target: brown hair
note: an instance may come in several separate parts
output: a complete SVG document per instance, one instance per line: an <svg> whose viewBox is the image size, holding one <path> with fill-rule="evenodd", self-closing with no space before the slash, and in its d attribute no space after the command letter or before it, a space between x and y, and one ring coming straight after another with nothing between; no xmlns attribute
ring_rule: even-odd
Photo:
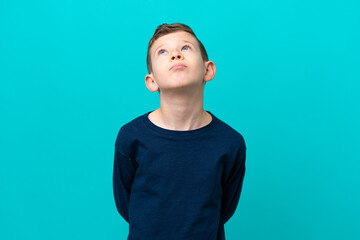
<svg viewBox="0 0 360 240"><path fill-rule="evenodd" d="M208 61L208 56L206 51L203 45L199 39L198 39L193 31L190 27L186 25L181 23L177 23L169 24L164 23L164 24L158 26L149 42L147 56L147 68L149 73L153 72L152 71L152 64L151 60L150 49L156 40L162 36L166 35L167 34L179 31L184 31L189 33L194 36L197 41L198 42L202 57L203 61Z"/></svg>

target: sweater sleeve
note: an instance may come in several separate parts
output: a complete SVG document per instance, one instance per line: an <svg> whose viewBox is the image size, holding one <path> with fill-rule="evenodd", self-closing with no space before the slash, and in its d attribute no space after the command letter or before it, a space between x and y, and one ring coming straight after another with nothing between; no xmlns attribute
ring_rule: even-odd
<svg viewBox="0 0 360 240"><path fill-rule="evenodd" d="M230 172L229 175L223 185L222 205L221 208L221 218L224 224L232 217L235 211L239 201L240 195L242 189L243 181L245 173L245 162L246 154L245 149L242 153L238 154Z"/></svg>
<svg viewBox="0 0 360 240"><path fill-rule="evenodd" d="M134 162L128 157L124 155L115 147L114 161L113 176L113 188L115 203L118 211L123 218L129 223L129 211L128 213L131 188L135 173L136 169Z"/></svg>

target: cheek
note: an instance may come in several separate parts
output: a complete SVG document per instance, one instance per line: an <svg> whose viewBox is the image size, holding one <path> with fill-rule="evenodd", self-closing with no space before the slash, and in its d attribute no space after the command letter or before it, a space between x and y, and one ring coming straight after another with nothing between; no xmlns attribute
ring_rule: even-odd
<svg viewBox="0 0 360 240"><path fill-rule="evenodd" d="M195 64L196 64L196 68L199 69L197 70L203 74L205 70L204 71L205 66L204 61L203 62L202 58L199 59L198 58Z"/></svg>
<svg viewBox="0 0 360 240"><path fill-rule="evenodd" d="M162 69L161 68L162 63L157 60L158 61L154 61L152 64L152 68L154 72L154 74L160 73L158 72Z"/></svg>
<svg viewBox="0 0 360 240"><path fill-rule="evenodd" d="M157 62L153 64L153 75L155 79L163 78L161 77L164 75L166 71L165 63L161 62L162 61L157 61Z"/></svg>

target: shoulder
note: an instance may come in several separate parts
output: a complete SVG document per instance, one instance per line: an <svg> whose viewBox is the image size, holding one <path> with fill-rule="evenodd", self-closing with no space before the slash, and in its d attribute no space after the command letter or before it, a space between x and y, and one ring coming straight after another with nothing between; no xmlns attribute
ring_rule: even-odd
<svg viewBox="0 0 360 240"><path fill-rule="evenodd" d="M135 118L129 122L123 125L120 129L117 135L124 136L135 133L139 131L141 131L142 124L143 122L142 117L143 119L144 115L142 115Z"/></svg>
<svg viewBox="0 0 360 240"><path fill-rule="evenodd" d="M218 118L217 117L218 127L218 137L222 139L222 141L226 142L226 143L235 148L243 148L245 151L246 147L245 140L243 136L240 132L236 130L228 124Z"/></svg>
<svg viewBox="0 0 360 240"><path fill-rule="evenodd" d="M228 124L218 118L218 127L217 136L219 144L218 147L223 153L226 157L225 163L229 166L234 166L236 163L239 167L242 162L245 162L246 150L246 146L245 141L243 135Z"/></svg>
<svg viewBox="0 0 360 240"><path fill-rule="evenodd" d="M128 154L126 150L130 144L133 140L134 136L138 136L143 130L143 122L142 117L143 119L144 115L142 115L135 118L122 126L119 130L116 137L115 146L122 154L126 155Z"/></svg>

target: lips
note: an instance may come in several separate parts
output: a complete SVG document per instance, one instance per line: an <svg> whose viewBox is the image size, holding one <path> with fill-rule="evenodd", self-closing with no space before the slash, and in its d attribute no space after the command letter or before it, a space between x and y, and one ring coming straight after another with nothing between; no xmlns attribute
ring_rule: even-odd
<svg viewBox="0 0 360 240"><path fill-rule="evenodd" d="M186 68L187 66L183 64L179 63L177 63L173 65L169 70L173 70Z"/></svg>

